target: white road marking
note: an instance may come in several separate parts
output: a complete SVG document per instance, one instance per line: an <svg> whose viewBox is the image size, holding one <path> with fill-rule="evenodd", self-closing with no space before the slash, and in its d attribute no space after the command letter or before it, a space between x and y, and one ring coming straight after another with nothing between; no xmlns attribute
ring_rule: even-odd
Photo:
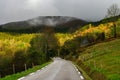
<svg viewBox="0 0 120 80"><path fill-rule="evenodd" d="M79 77L82 79L84 79L84 77L82 76Z"/></svg>
<svg viewBox="0 0 120 80"><path fill-rule="evenodd" d="M37 70L38 73L40 70Z"/></svg>
<svg viewBox="0 0 120 80"><path fill-rule="evenodd" d="M81 74L79 71L78 74Z"/></svg>
<svg viewBox="0 0 120 80"><path fill-rule="evenodd" d="M22 77L16 80L21 80L25 78L26 77ZM36 73L31 73L28 75L32 75ZM46 66L41 69L43 70L45 68L48 66ZM37 72L41 71L41 70L37 70Z"/></svg>
<svg viewBox="0 0 120 80"><path fill-rule="evenodd" d="M41 79L42 77L42 80L46 79L47 80L52 80L56 79L55 76L56 76L58 72L61 72L59 71L63 69L60 69L63 67L59 67L64 65L62 64L66 62L61 61L60 63L59 61L59 66L57 66L57 70L56 68L55 70L53 66L53 72L48 73L48 74L47 78L48 77L47 79L45 75L44 78L42 75ZM34 77L38 76L36 75L41 76L41 75L36 74L38 73L42 73L43 72L44 73L45 72L44 69L47 70L48 70L47 66L46 66L42 68L33 73L30 73L27 78L26 76L24 79L22 78L17 79L20 80L31 80L29 79L34 80L35 80ZM84 80L84 78L78 68L74 65L71 67L75 69L73 70L77 73L76 77L77 76L75 79L78 79L76 78L83 80ZM74 80L74 78L71 77L71 80ZM58 63L58 59L57 61L54 62L57 63ZM58 78L62 77L62 75L59 77ZM51 74L50 77L49 74ZM52 65L51 68L52 70ZM50 73L55 73L53 74ZM54 64L54 66L55 66L55 65ZM74 77L74 76L73 75L73 77Z"/></svg>
<svg viewBox="0 0 120 80"><path fill-rule="evenodd" d="M78 71L78 69L75 70Z"/></svg>
<svg viewBox="0 0 120 80"><path fill-rule="evenodd" d="M31 73L28 75L32 75L36 73Z"/></svg>
<svg viewBox="0 0 120 80"><path fill-rule="evenodd" d="M16 80L21 80L25 78L26 77L22 77Z"/></svg>

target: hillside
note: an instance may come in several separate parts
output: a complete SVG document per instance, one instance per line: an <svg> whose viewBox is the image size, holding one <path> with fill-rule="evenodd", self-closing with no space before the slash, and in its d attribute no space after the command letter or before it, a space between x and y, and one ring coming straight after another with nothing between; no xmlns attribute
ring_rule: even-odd
<svg viewBox="0 0 120 80"><path fill-rule="evenodd" d="M97 23L97 26L95 23L91 23L80 28L74 33L70 36L69 37L73 36L72 37L72 38L65 41L65 42L61 49L61 57L71 60L77 63L93 80L120 80L120 67L119 69L120 63L120 59L119 61L120 55L120 51L119 53L120 45L120 17L113 17L100 21L104 21L105 22Z"/></svg>
<svg viewBox="0 0 120 80"><path fill-rule="evenodd" d="M120 64L120 49L119 51L120 47L119 48L120 44L120 39L118 39L108 42L100 43L89 47L84 50L86 51L83 51L83 52L79 54L78 61L82 61L82 63L86 66L84 66L79 63L88 74L95 79L96 77L97 79L95 80L106 80L106 79L102 77L104 76L99 76L101 75L97 73L99 73L103 74L107 79L108 80L120 80L120 66L119 68Z"/></svg>
<svg viewBox="0 0 120 80"><path fill-rule="evenodd" d="M117 16L106 18L96 22L92 22L91 24L96 25L103 24L111 22L115 22L119 20L120 19L120 15Z"/></svg>
<svg viewBox="0 0 120 80"><path fill-rule="evenodd" d="M24 21L17 22L13 22L5 24L0 26L0 31L6 31L11 32L9 31L16 32L32 32L30 33L35 32L40 32L43 28L47 26L47 27L51 27L55 28L55 31L58 32L72 32L76 30L77 28L82 26L86 24L87 22L83 20L76 18L72 17L60 16L41 16L36 18L35 18Z"/></svg>

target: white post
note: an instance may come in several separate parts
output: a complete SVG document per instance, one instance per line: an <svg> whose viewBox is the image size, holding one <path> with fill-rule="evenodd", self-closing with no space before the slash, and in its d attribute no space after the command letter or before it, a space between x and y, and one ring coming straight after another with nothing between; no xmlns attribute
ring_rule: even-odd
<svg viewBox="0 0 120 80"><path fill-rule="evenodd" d="M27 65L25 63L25 72L27 69Z"/></svg>
<svg viewBox="0 0 120 80"><path fill-rule="evenodd" d="M60 50L58 48L58 58L60 55Z"/></svg>
<svg viewBox="0 0 120 80"><path fill-rule="evenodd" d="M13 74L15 74L15 65L13 63Z"/></svg>

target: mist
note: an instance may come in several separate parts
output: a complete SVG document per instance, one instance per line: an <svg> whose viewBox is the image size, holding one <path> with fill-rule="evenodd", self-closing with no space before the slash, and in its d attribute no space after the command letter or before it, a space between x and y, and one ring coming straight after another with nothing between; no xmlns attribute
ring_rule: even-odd
<svg viewBox="0 0 120 80"><path fill-rule="evenodd" d="M55 26L59 24L65 23L69 21L71 21L75 19L76 19L78 18L69 17L65 16L67 17L61 16L62 17L58 16L44 16L46 17L42 16L41 17L33 18L35 19L28 20L28 23L33 26L42 25L51 26Z"/></svg>

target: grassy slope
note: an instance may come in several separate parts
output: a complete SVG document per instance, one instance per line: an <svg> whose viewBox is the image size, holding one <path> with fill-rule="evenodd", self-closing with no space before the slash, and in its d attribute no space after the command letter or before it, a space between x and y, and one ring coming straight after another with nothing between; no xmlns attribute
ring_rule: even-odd
<svg viewBox="0 0 120 80"><path fill-rule="evenodd" d="M48 62L48 63L41 64L43 65L36 66L33 68L27 70L20 73L15 74L4 77L6 78L1 78L0 80L17 80L17 79L27 75L40 69L43 67L44 67L52 62Z"/></svg>
<svg viewBox="0 0 120 80"><path fill-rule="evenodd" d="M81 59L85 65L89 66L92 70L94 70L103 74L106 76L108 80L120 80L120 39L116 39L116 40L104 43L100 43L87 48L85 51L80 54L79 59Z"/></svg>
<svg viewBox="0 0 120 80"><path fill-rule="evenodd" d="M82 74L85 80L93 80L89 77L91 76L88 76L86 72L79 66L74 62L73 63L78 69Z"/></svg>

